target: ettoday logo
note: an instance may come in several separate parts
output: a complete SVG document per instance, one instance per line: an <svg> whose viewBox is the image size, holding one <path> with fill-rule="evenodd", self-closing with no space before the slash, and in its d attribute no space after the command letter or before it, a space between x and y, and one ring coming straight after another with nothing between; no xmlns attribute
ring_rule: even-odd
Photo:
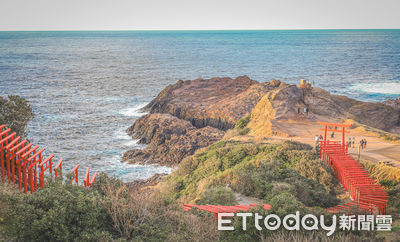
<svg viewBox="0 0 400 242"><path fill-rule="evenodd" d="M242 218L242 230L246 232L247 228L248 218L254 217L254 224L256 229L260 231L264 229L270 230L272 231L277 230L282 226L287 230L291 231L295 230L299 231L301 228L305 230L319 230L320 228L327 231L327 236L331 236L335 231L337 227L337 216L333 214L331 224L327 224L323 214L318 217L312 214L307 214L301 217L299 210L294 214L288 214L281 219L278 215L270 214L264 217L256 213L218 213L218 230L233 230L232 221L227 218L236 216ZM391 215L377 215L374 221L374 215L358 215L357 220L355 215L346 215L344 214L339 217L339 229L346 230L364 230L368 231L372 230L376 227L377 230L386 231L391 230L392 219Z"/></svg>

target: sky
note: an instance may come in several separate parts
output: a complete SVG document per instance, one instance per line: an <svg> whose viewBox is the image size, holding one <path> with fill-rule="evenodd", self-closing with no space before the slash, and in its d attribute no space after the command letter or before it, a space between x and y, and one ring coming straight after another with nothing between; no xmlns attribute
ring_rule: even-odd
<svg viewBox="0 0 400 242"><path fill-rule="evenodd" d="M352 29L385 28L400 28L400 0L244 0L106 0L0 0L0 30L196 30L249 29Z"/></svg>

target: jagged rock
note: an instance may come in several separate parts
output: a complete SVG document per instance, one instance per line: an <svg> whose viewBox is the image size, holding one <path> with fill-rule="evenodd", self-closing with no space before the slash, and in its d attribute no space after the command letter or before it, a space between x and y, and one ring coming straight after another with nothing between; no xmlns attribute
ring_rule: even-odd
<svg viewBox="0 0 400 242"><path fill-rule="evenodd" d="M398 110L382 103L378 103L364 102L349 98L345 96L331 94L327 91L317 87L306 89L300 88L294 85L285 85L281 84L278 88L272 90L265 95L255 107L251 113L250 122L248 126L251 130L250 134L255 135L261 135L262 132L267 135L284 133L284 130L279 130L277 123L281 120L301 120L335 122L342 122L346 119L351 119L368 126L384 130L389 131L398 126L400 119ZM304 114L304 108L308 108L308 114Z"/></svg>
<svg viewBox="0 0 400 242"><path fill-rule="evenodd" d="M214 127L222 130L226 130L234 127L235 123L241 118L250 113L252 109L264 95L268 91L273 89L280 85L280 82L275 80L271 83L260 83L251 79L246 76L240 76L234 79L226 77L224 78L200 79L185 81L179 81L175 84L167 87L151 102L144 108L151 113L168 113L181 119L189 121L196 127L200 128L208 126Z"/></svg>
<svg viewBox="0 0 400 242"><path fill-rule="evenodd" d="M208 126L200 129L193 126L190 122L180 119L169 114L157 114L146 115L137 120L127 131L133 138L138 139L140 143L149 144L144 150L136 149L125 152L122 160L133 163L146 164L157 163L163 165L167 165L171 166L179 163L185 157L192 154L198 149L209 145L221 139L225 132Z"/></svg>
<svg viewBox="0 0 400 242"><path fill-rule="evenodd" d="M132 181L127 184L130 190L136 190L136 191L150 186L154 186L156 185L164 179L168 174L163 173L161 174L157 174L159 173L155 174L151 177L147 179L141 179Z"/></svg>
<svg viewBox="0 0 400 242"><path fill-rule="evenodd" d="M249 136L292 135L286 131L290 122L284 123L283 121L292 120L309 122L313 121L342 122L346 119L351 119L359 123L387 131L394 130L399 130L399 109L383 103L373 103L360 101L343 96L330 94L329 92L317 87L307 88L302 88L275 80L270 82L260 83L245 76L241 76L234 79L226 77L225 78L199 79L188 81L179 81L175 84L167 87L150 103L145 108L151 114L141 117L126 131L141 143L149 145L144 150L136 149L128 151L124 154L123 160L136 163L157 163L171 166L179 163L185 157L194 153L197 149L207 146L223 137L225 130L232 128L240 118L250 114L250 121L247 126L250 130ZM308 108L308 115L304 114L304 108Z"/></svg>

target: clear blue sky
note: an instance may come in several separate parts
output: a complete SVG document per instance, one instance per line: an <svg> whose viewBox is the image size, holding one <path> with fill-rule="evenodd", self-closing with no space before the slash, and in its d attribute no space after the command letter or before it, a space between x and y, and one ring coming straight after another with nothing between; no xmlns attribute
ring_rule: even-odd
<svg viewBox="0 0 400 242"><path fill-rule="evenodd" d="M307 29L344 28L400 28L400 0L245 0L108 0L0 0L0 30L118 30L189 29Z"/></svg>

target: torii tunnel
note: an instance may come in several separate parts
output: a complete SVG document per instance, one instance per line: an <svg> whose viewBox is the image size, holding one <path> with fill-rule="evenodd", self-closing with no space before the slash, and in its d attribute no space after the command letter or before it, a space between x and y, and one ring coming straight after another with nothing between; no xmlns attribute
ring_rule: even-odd
<svg viewBox="0 0 400 242"><path fill-rule="evenodd" d="M386 208L389 196L382 186L371 177L365 168L348 153L348 147L345 142L345 133L349 133L344 129L351 126L348 124L343 124L319 122L319 124L323 125L324 137L324 141L319 141L320 149L320 158L324 160L328 165L332 167L336 177L350 195L353 201L352 202L327 209L331 212L350 211L352 206L355 206L371 213L386 214ZM342 141L340 142L331 141L327 140L327 131L332 132L338 132L342 133ZM330 129L327 127L333 127Z"/></svg>
<svg viewBox="0 0 400 242"><path fill-rule="evenodd" d="M45 188L45 176L51 180L59 178L62 178L62 169L63 159L60 159L54 167L53 164L54 153L44 159L43 156L44 149L39 149L39 146L30 143L25 139L21 141L21 137L17 135L4 125L0 125L0 160L1 178L3 183L6 182L13 184L26 193L32 193L39 188ZM88 167L85 175L83 184L87 187L91 187L96 180L97 174L96 171L91 179L89 179L89 167ZM80 165L78 164L70 173L72 174L71 185L74 180L78 185L78 169Z"/></svg>

